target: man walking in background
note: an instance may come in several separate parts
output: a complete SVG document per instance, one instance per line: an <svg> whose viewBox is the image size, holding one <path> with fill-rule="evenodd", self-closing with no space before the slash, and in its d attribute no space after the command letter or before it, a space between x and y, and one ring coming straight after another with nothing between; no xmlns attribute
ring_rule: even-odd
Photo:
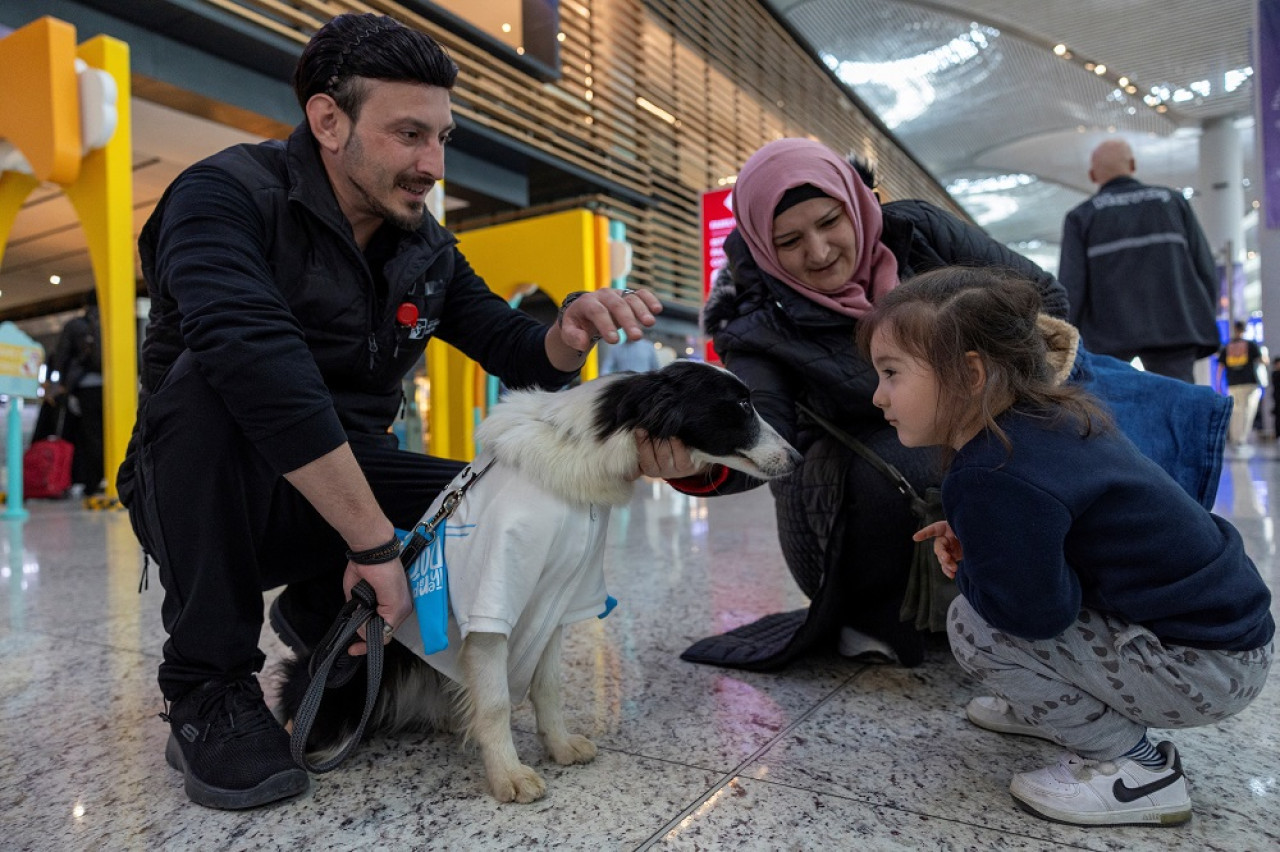
<svg viewBox="0 0 1280 852"><path fill-rule="evenodd" d="M1218 370L1225 379L1228 393L1234 402L1229 427L1229 439L1232 446L1239 448L1248 443L1248 438L1252 431L1262 393L1263 384L1261 380L1265 363L1260 347L1253 341L1245 339L1246 323L1238 320L1233 323L1233 333L1231 339L1218 351Z"/></svg>
<svg viewBox="0 0 1280 852"><path fill-rule="evenodd" d="M1108 139L1092 152L1089 177L1099 188L1098 193L1069 212L1065 220L1058 277L1067 290L1070 305L1069 320L1079 329L1084 345L1096 353L1110 355L1127 361L1139 356L1145 370L1194 383L1194 362L1216 352L1220 344L1216 319L1219 284L1212 250L1186 198L1171 188L1143 184L1132 176L1136 169L1132 148L1122 139Z"/></svg>

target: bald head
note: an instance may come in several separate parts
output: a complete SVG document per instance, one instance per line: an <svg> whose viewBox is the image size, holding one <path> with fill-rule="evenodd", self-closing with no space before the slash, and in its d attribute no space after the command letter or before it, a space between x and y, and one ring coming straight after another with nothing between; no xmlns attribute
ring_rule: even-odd
<svg viewBox="0 0 1280 852"><path fill-rule="evenodd" d="M1132 175L1135 170L1134 156L1131 147L1125 140L1116 138L1104 141L1095 148L1091 156L1089 176L1093 183L1101 185L1117 177Z"/></svg>

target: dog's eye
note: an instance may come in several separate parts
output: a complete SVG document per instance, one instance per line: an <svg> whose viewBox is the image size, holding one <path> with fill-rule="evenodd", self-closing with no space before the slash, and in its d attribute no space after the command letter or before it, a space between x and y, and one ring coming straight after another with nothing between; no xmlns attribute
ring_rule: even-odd
<svg viewBox="0 0 1280 852"><path fill-rule="evenodd" d="M749 399L744 399L739 402L740 407L745 411L752 411L752 405Z"/></svg>

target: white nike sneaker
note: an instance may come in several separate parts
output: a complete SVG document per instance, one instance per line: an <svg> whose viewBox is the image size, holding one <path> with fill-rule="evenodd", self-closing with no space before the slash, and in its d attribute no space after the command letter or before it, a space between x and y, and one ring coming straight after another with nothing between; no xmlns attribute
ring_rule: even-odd
<svg viewBox="0 0 1280 852"><path fill-rule="evenodd" d="M1025 722L1015 712L1006 700L994 696L981 696L973 698L966 706L965 711L967 719L975 726L998 733L1033 737L1053 741L1052 737L1044 730Z"/></svg>
<svg viewBox="0 0 1280 852"><path fill-rule="evenodd" d="M1184 823L1191 818L1191 803L1179 756L1172 743L1165 741L1156 747L1167 759L1163 768L1153 770L1124 757L1113 761L1091 761L1069 753L1056 765L1031 772L1015 774L1009 790L1019 804L1037 816L1065 823L1085 826L1142 824L1173 825Z"/></svg>

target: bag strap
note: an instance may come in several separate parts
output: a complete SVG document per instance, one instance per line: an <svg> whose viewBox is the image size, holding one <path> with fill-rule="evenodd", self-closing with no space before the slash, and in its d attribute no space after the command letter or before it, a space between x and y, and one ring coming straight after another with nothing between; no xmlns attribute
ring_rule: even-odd
<svg viewBox="0 0 1280 852"><path fill-rule="evenodd" d="M893 482L896 488L909 500L914 511L919 514L925 504L903 474L873 451L865 444L824 417L820 415L802 403L796 403L797 408L813 420L839 441L847 446Z"/></svg>
<svg viewBox="0 0 1280 852"><path fill-rule="evenodd" d="M298 765L315 774L328 772L340 765L359 744L375 705L381 684L384 649L381 639L386 623L377 612L376 595L371 585L362 580L352 588L351 596L313 653L310 664L311 681L295 716L290 741L291 754ZM325 761L313 764L307 757L306 746L326 689L344 686L359 669L359 658L350 658L347 651L359 628L366 625L367 669L365 702L357 728L344 747ZM446 495L435 515L415 526L399 557L403 568L408 571L424 547L434 539L437 527L454 514L467 490L493 466L496 458Z"/></svg>

